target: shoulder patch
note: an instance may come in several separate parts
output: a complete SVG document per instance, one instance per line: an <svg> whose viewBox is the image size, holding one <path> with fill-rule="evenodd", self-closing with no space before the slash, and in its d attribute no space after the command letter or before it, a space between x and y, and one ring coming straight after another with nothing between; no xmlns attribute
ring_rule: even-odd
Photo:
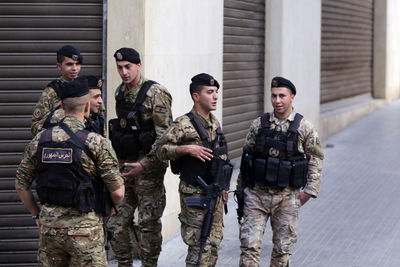
<svg viewBox="0 0 400 267"><path fill-rule="evenodd" d="M154 110L156 113L165 114L167 111L167 107L163 105L156 105Z"/></svg>
<svg viewBox="0 0 400 267"><path fill-rule="evenodd" d="M41 114L42 114L40 109L35 109L33 115L34 118L41 118L42 117Z"/></svg>

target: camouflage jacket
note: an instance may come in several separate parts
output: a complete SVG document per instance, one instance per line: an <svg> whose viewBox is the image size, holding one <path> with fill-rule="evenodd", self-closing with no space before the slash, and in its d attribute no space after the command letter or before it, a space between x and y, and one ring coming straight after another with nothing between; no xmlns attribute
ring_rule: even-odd
<svg viewBox="0 0 400 267"><path fill-rule="evenodd" d="M166 88L159 84L153 84L148 91L143 104L146 109L142 115L142 121L147 121L152 119L153 121L156 133L156 141L160 138L173 121L171 109L172 97ZM139 92L142 86L148 79L141 77L140 81L135 87L128 89L126 84L122 84L115 90L115 98L121 90L124 94L124 98L131 102L134 103ZM140 163L146 171L153 167L162 165L166 168L169 164L165 161L160 161L155 155L154 151L150 151L148 154L140 157Z"/></svg>
<svg viewBox="0 0 400 267"><path fill-rule="evenodd" d="M93 177L98 177L102 179L110 192L117 190L124 184L124 180L119 171L117 159L109 141L96 133L89 133L85 143L95 158L95 163L83 152L81 158L83 168ZM99 224L101 217L94 212L82 214L76 209L71 207L65 207L54 205L44 204L41 209L40 218L41 225L58 228L77 227L91 227ZM25 149L21 162L17 170L15 186L18 189L29 190L37 175L37 148L40 138L44 131L42 131L35 136ZM84 129L84 124L80 121L71 117L66 117L64 121L67 126L74 132ZM60 127L56 126L52 128L52 136L54 141L64 141L70 138Z"/></svg>
<svg viewBox="0 0 400 267"><path fill-rule="evenodd" d="M305 154L309 160L308 167L307 183L303 191L314 197L317 197L320 185L322 173L322 162L324 156L317 131L311 123L303 118L298 129L299 134L298 151ZM254 148L257 134L261 128L261 122L260 117L252 122L245 141L244 149L248 149L252 150ZM290 124L294 119L296 112L293 110L289 116L285 119L281 120L275 117L274 112L270 112L270 120L271 124L270 129L272 130L279 128L284 132L288 130ZM238 180L238 184L241 184L241 174L239 174Z"/></svg>
<svg viewBox="0 0 400 267"><path fill-rule="evenodd" d="M195 144L200 145L201 141L200 136L191 122L189 116L184 115L177 118L160 139L156 144L156 151L157 157L163 160L177 160L176 148L181 145L188 145ZM216 137L216 129L221 126L218 121L214 115L210 112L210 117L208 120L204 118L193 108L191 111L201 122L206 130L209 137L208 141L213 141ZM186 193L202 193L203 190L199 187L192 186L183 182L182 182L180 187L180 191ZM226 159L228 155L222 155L221 158Z"/></svg>
<svg viewBox="0 0 400 267"><path fill-rule="evenodd" d="M52 87L48 86L43 90L43 91L38 101L34 110L32 118L31 131L32 135L35 136L39 131L38 129L40 120L54 110L61 108L61 100L58 96L56 92ZM65 82L65 80L61 77L56 80L62 81L60 82Z"/></svg>

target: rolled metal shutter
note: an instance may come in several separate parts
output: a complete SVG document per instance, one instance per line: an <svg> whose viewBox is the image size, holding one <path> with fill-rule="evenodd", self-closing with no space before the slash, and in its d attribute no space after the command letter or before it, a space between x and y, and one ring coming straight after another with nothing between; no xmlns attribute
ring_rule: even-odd
<svg viewBox="0 0 400 267"><path fill-rule="evenodd" d="M373 47L373 0L322 0L321 70L321 103L327 102L366 93L372 92L372 82L373 76L372 69Z"/></svg>
<svg viewBox="0 0 400 267"><path fill-rule="evenodd" d="M223 130L228 142L229 155L232 160L241 156L243 144L250 125L251 121L263 113L264 99L264 83L265 19L265 0L250 0L246 1L230 0L224 0L224 19L223 84Z"/></svg>
<svg viewBox="0 0 400 267"><path fill-rule="evenodd" d="M60 75L56 67L56 52L62 45L69 44L76 46L82 53L84 58L81 74L102 75L103 9L103 0L66 1L56 0L48 1L30 0L0 1L0 266L35 266L38 243L38 231L29 213L20 202L15 190L15 173L25 146L31 139L30 126L33 109L44 87L52 80Z"/></svg>

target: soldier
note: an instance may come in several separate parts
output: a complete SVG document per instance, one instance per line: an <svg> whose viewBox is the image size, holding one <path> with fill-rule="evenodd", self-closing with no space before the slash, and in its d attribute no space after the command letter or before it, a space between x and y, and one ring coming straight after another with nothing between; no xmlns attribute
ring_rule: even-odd
<svg viewBox="0 0 400 267"><path fill-rule="evenodd" d="M321 181L323 153L317 131L310 122L304 119L302 115L295 112L292 105L296 92L295 86L287 79L280 77L274 77L271 83L271 102L274 109L272 113L267 113L256 119L252 123L246 138L238 182L237 193L243 193L244 199L239 199L239 206L238 213L240 222L240 203L244 204L243 219L240 225L240 233L241 249L240 266L258 266L260 257L260 247L267 221L270 217L273 234L273 242L274 246L272 252L270 266L289 266L289 261L293 244L297 241L296 232L299 210L311 197L316 199Z"/></svg>
<svg viewBox="0 0 400 267"><path fill-rule="evenodd" d="M57 125L37 134L26 148L23 157L16 174L16 190L21 200L31 213L40 231L40 238L38 256L38 266L108 266L104 247L103 216L109 216L113 211L112 206L121 202L124 195L124 180L119 171L117 159L109 141L100 135L84 130L84 115L89 113L89 92L86 79L78 78L71 82L63 84L63 91L61 104L66 116ZM34 179L36 183L36 191L42 204L41 208L36 204L31 189Z"/></svg>
<svg viewBox="0 0 400 267"><path fill-rule="evenodd" d="M164 176L168 163L157 159L153 153L149 153L155 140L161 136L172 122L171 105L172 100L171 96L165 87L157 83L142 77L140 72L141 64L139 53L131 48L121 48L114 54L118 72L124 82L117 88L115 94L117 119L110 120L109 124L110 138L118 157L123 175L128 177L126 181L126 189L124 202L118 208L119 212L110 218L108 225L110 229L114 231L114 239L110 242L119 266L132 266L132 258L134 254L132 242L133 235L138 238L142 266L156 266L161 249L162 240L161 229L161 217L165 207L165 199ZM138 232L133 234L133 217L136 207L138 211Z"/></svg>
<svg viewBox="0 0 400 267"><path fill-rule="evenodd" d="M86 118L85 124L87 130L95 132L103 136L107 136L106 135L104 120L104 108L102 96L102 90L103 80L98 78L95 76L84 76L87 78L90 91L90 114L88 118Z"/></svg>
<svg viewBox="0 0 400 267"><path fill-rule="evenodd" d="M105 129L103 113L101 109L103 106L103 102L101 94L102 80L94 76L81 76L80 78L87 79L90 95L90 113L89 117L85 117L85 129L99 134L105 137ZM61 119L65 117L63 109L58 109L53 111L46 116L42 118L38 124L38 132L40 132L43 128L46 129L58 123Z"/></svg>
<svg viewBox="0 0 400 267"><path fill-rule="evenodd" d="M38 132L38 125L41 119L54 110L59 109L61 101L60 102L61 94L61 87L60 87L63 82L69 82L77 77L80 71L83 58L80 53L77 49L70 45L66 45L57 50L57 67L60 72L61 76L57 79L50 82L44 90L35 108L33 113L32 120L31 131L34 137Z"/></svg>
<svg viewBox="0 0 400 267"><path fill-rule="evenodd" d="M156 144L156 154L162 160L171 159L171 169L176 174L180 174L180 180L179 189L181 210L179 217L181 224L181 233L183 240L188 246L188 253L186 259L186 266L215 266L218 256L218 251L223 235L223 205L227 203L230 180L233 166L228 163L226 142L217 119L211 112L217 107L219 83L209 74L201 73L191 78L190 93L195 105L188 114L178 117L164 135ZM208 209L203 208L208 205Z"/></svg>

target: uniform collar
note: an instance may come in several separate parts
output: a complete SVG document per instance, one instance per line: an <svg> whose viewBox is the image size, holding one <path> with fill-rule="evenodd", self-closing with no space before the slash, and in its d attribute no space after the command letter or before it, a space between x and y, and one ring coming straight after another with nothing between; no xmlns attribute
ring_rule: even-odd
<svg viewBox="0 0 400 267"><path fill-rule="evenodd" d="M198 111L193 108L192 107L191 113L195 116L200 120L202 124L206 129L212 127L213 123L215 121L215 117L210 111L210 117L209 119L205 119Z"/></svg>
<svg viewBox="0 0 400 267"><path fill-rule="evenodd" d="M130 89L128 89L128 85L124 83L123 84L122 88L124 92L129 91L127 90L131 91L135 91L141 88L144 83L147 80L141 75L139 82L134 86Z"/></svg>
<svg viewBox="0 0 400 267"><path fill-rule="evenodd" d="M295 121L294 120L296 113L293 107L292 111L287 118L283 119L278 119L280 118L275 117L274 111L270 112L270 122L275 122L276 124L280 124L286 121L293 122L291 121Z"/></svg>
<svg viewBox="0 0 400 267"><path fill-rule="evenodd" d="M74 117L65 117L64 121L66 125L71 126L73 125L74 126L81 128L85 128L84 122L83 122L79 120Z"/></svg>

